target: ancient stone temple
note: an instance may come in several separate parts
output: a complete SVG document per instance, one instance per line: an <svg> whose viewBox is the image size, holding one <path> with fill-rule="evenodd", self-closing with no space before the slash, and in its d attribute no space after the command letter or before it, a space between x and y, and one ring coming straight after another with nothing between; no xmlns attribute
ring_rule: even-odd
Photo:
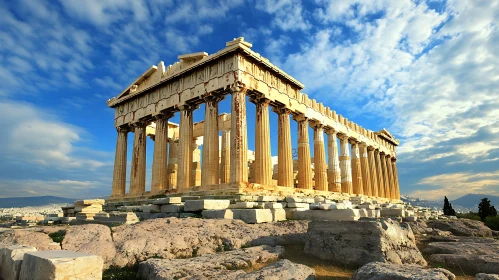
<svg viewBox="0 0 499 280"><path fill-rule="evenodd" d="M386 129L376 132L363 128L301 92L305 86L252 50L252 46L241 37L227 43L225 48L212 55L203 52L178 56L180 61L167 67L161 62L147 70L119 95L107 101L108 106L115 109L115 126L117 130L117 140L111 200L117 201L127 199L150 197L158 194L189 195L273 194L286 195L301 193L312 195L345 194L399 200L400 196L396 163L395 147L400 143ZM269 116L272 112L278 115L278 137L277 164L273 165L271 153ZM151 191L146 191L146 136L154 138ZM126 194L127 142L130 134L134 137L129 190ZM247 95L256 108L256 126L248 131L246 111ZM291 121L297 121L298 129L295 133L298 149L298 160L293 159ZM231 99L231 114L219 114L218 105L223 98ZM193 111L205 103L204 122L193 123ZM255 137L255 152L248 150L248 137ZM179 124L168 122L176 112L181 115ZM309 144L309 127L313 128L313 145ZM314 149L312 159L310 149Z"/></svg>

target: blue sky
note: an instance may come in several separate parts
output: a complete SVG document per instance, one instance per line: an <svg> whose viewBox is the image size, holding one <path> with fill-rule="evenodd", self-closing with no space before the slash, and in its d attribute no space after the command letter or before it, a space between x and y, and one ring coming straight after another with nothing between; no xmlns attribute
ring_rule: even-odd
<svg viewBox="0 0 499 280"><path fill-rule="evenodd" d="M226 42L241 36L253 44L253 48L305 85L304 92L364 127L376 131L385 127L402 141L398 151L398 168L402 194L430 199L455 198L468 193L499 194L499 45L499 1L429 1L385 0L361 1L290 0L278 1L167 1L105 0L24 1L0 1L0 127L0 197L54 195L74 198L104 196L110 194L116 135L113 125L113 110L106 107L105 101L116 95L153 64L163 61L171 65L180 54L202 51L213 53L224 47ZM153 144L148 142L148 177L150 173ZM195 122L203 119L203 107L195 112ZM228 99L220 104L220 112L227 111ZM276 137L272 137L272 154L276 155ZM271 113L271 126L277 127L276 115ZM248 103L249 121L255 107ZM254 141L249 139L250 149Z"/></svg>

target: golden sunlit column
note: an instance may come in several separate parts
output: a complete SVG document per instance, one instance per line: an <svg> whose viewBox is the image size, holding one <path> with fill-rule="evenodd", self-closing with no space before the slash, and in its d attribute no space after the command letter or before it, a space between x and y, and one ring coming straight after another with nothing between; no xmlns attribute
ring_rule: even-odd
<svg viewBox="0 0 499 280"><path fill-rule="evenodd" d="M193 155L192 152L193 130L193 106L185 105L179 107L180 111L179 137L177 158L178 164L177 183L177 187L179 191L184 191L191 186L190 185L192 170Z"/></svg>
<svg viewBox="0 0 499 280"><path fill-rule="evenodd" d="M356 140L353 140L349 143L351 143L352 156L351 162L352 170L352 180L353 194L357 194L359 195L363 194L363 184L361 167L360 158L359 148L359 144Z"/></svg>
<svg viewBox="0 0 499 280"><path fill-rule="evenodd" d="M328 136L328 191L335 192L341 192L341 172L339 159L338 154L337 137L336 133L333 129L329 128L325 130L325 131Z"/></svg>
<svg viewBox="0 0 499 280"><path fill-rule="evenodd" d="M202 186L219 184L219 145L218 113L218 105L221 98L217 96L210 95L205 98L205 112L204 129L201 174L201 184Z"/></svg>
<svg viewBox="0 0 499 280"><path fill-rule="evenodd" d="M385 186L384 180L384 176L382 162L382 157L379 150L375 150L374 152L375 154L374 156L375 160L377 177L378 189L378 197L385 197L384 184Z"/></svg>
<svg viewBox="0 0 499 280"><path fill-rule="evenodd" d="M117 127L118 136L117 140L115 157L113 178L112 195L121 195L125 194L126 186L126 175L127 153L127 143L128 127L124 126L120 127Z"/></svg>
<svg viewBox="0 0 499 280"><path fill-rule="evenodd" d="M134 127L134 141L132 157L131 175L130 182L130 194L140 194L145 191L146 171L146 124L142 122L138 122L131 125Z"/></svg>
<svg viewBox="0 0 499 280"><path fill-rule="evenodd" d="M290 120L289 116L291 112L289 109L283 108L274 108L274 112L278 113L278 185L281 186L293 188L294 186L293 164L292 151L291 135L290 124Z"/></svg>
<svg viewBox="0 0 499 280"><path fill-rule="evenodd" d="M168 119L172 116L171 113L163 113L156 116L155 140L154 145L154 149L152 171L152 180L151 193L159 192L163 190L168 189L168 178L167 174L168 162Z"/></svg>
<svg viewBox="0 0 499 280"><path fill-rule="evenodd" d="M386 164L386 154L383 152L380 153L380 158L381 166L383 174L383 181L384 191L383 189L384 197L390 199L391 199L390 194L390 187L388 171Z"/></svg>
<svg viewBox="0 0 499 280"><path fill-rule="evenodd" d="M230 130L228 129L224 129L226 130L222 130L221 155L221 159L220 178L220 183L228 183L230 179Z"/></svg>
<svg viewBox="0 0 499 280"><path fill-rule="evenodd" d="M310 151L308 127L308 119L302 115L297 115L293 117L298 122L298 188L308 189L312 189L312 172Z"/></svg>
<svg viewBox="0 0 499 280"><path fill-rule="evenodd" d="M270 143L270 134L269 111L270 100L263 98L252 98L251 101L255 103L256 107L255 144L255 160L254 165L255 183L259 184L268 185L272 184L272 165Z"/></svg>
<svg viewBox="0 0 499 280"><path fill-rule="evenodd" d="M315 190L326 191L328 190L327 179L327 169L325 157L324 134L323 125L319 123L312 123L314 130L314 161L315 183Z"/></svg>
<svg viewBox="0 0 499 280"><path fill-rule="evenodd" d="M368 152L366 143L362 142L360 144L360 153L361 159L360 161L361 165L362 177L363 187L363 191L364 195L371 196L372 196L371 177L369 163L368 156Z"/></svg>
<svg viewBox="0 0 499 280"><path fill-rule="evenodd" d="M390 198L391 199L395 199L394 186L394 179L391 161L391 157L390 155L386 155L385 160L386 160L386 164L388 177L389 187L388 191Z"/></svg>
<svg viewBox="0 0 499 280"><path fill-rule="evenodd" d="M350 152L348 139L348 135L339 135L340 141L340 158L339 156L340 161L341 177L341 187L343 193L353 194L352 179L352 173L350 156Z"/></svg>
<svg viewBox="0 0 499 280"><path fill-rule="evenodd" d="M371 181L371 194L374 198L379 196L378 191L378 177L376 164L375 159L375 151L373 147L369 146L368 148L367 146L368 154L368 163Z"/></svg>
<svg viewBox="0 0 499 280"><path fill-rule="evenodd" d="M171 190L177 189L177 183L178 163L177 158L178 144L178 140L173 139L169 139L169 149L168 170L168 189Z"/></svg>
<svg viewBox="0 0 499 280"><path fill-rule="evenodd" d="M396 164L396 160L397 160L394 156L392 159L392 167L394 178L395 196L394 198L396 199L400 199L400 188L399 184L398 175Z"/></svg>
<svg viewBox="0 0 499 280"><path fill-rule="evenodd" d="M246 88L238 85L231 88L232 99L231 118L231 126L230 169L230 182L235 183L248 182L248 162L247 155L248 151L247 138L246 105Z"/></svg>

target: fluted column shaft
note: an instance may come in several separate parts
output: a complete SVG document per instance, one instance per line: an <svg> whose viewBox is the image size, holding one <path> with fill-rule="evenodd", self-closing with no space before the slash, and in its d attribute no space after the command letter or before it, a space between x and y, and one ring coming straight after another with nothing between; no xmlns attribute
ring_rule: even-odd
<svg viewBox="0 0 499 280"><path fill-rule="evenodd" d="M203 143L202 157L201 180L201 186L219 184L219 143L218 120L218 105L220 98L213 96L206 97L205 110L204 132Z"/></svg>
<svg viewBox="0 0 499 280"><path fill-rule="evenodd" d="M383 152L380 153L380 158L381 166L383 173L383 184L384 188L383 193L384 193L384 197L389 199L391 198L390 193L390 187L388 171L386 164L386 154Z"/></svg>
<svg viewBox="0 0 499 280"><path fill-rule="evenodd" d="M352 158L351 162L352 166L352 180L353 193L356 194L363 194L363 184L360 158L359 145L356 141L352 141L351 144L352 154Z"/></svg>
<svg viewBox="0 0 499 280"><path fill-rule="evenodd" d="M314 162L315 184L315 190L326 191L328 190L327 177L327 170L325 157L324 136L324 132L322 124L314 124Z"/></svg>
<svg viewBox="0 0 499 280"><path fill-rule="evenodd" d="M248 164L247 155L248 151L247 138L246 105L246 89L241 87L231 87L232 95L231 122L231 145L230 152L231 156L230 169L230 181L234 183L248 182Z"/></svg>
<svg viewBox="0 0 499 280"><path fill-rule="evenodd" d="M293 188L294 186L293 164L292 151L291 135L290 124L290 110L286 109L275 109L275 111L278 115L278 185Z"/></svg>
<svg viewBox="0 0 499 280"><path fill-rule="evenodd" d="M343 193L353 194L352 179L352 173L349 147L348 136L344 135L340 135L340 155L339 160L340 158L341 180L341 187Z"/></svg>
<svg viewBox="0 0 499 280"><path fill-rule="evenodd" d="M223 130L222 133L221 154L221 161L220 178L220 182L223 183L228 183L230 179L230 130Z"/></svg>
<svg viewBox="0 0 499 280"><path fill-rule="evenodd" d="M374 198L379 196L378 191L378 178L376 165L374 148L372 147L368 147L368 162L370 175L371 181L371 194Z"/></svg>
<svg viewBox="0 0 499 280"><path fill-rule="evenodd" d="M308 126L308 119L302 116L298 116L294 118L298 123L298 188L308 189L312 189L312 176L311 161L309 139Z"/></svg>
<svg viewBox="0 0 499 280"><path fill-rule="evenodd" d="M134 143L132 157L131 175L130 182L130 194L140 194L145 191L146 171L146 124L141 122L133 124L134 128Z"/></svg>
<svg viewBox="0 0 499 280"><path fill-rule="evenodd" d="M177 159L178 163L177 184L178 191L183 191L191 186L190 185L192 170L192 166L193 156L192 152L193 130L193 110L192 106L183 105L180 109L179 139L178 146L178 155Z"/></svg>
<svg viewBox="0 0 499 280"><path fill-rule="evenodd" d="M256 106L255 149L255 164L254 162L255 170L255 183L259 184L270 185L272 182L272 167L270 141L269 107L270 100L263 98L253 100Z"/></svg>
<svg viewBox="0 0 499 280"><path fill-rule="evenodd" d="M395 199L394 186L393 181L394 183L394 180L392 168L391 159L390 155L388 155L385 157L387 170L389 186L388 191L389 191L390 199Z"/></svg>
<svg viewBox="0 0 499 280"><path fill-rule="evenodd" d="M378 191L378 197L387 197L385 196L384 185L385 185L384 178L382 159L382 155L380 154L379 150L375 150L375 160L376 166L377 172L376 170L377 175Z"/></svg>
<svg viewBox="0 0 499 280"><path fill-rule="evenodd" d="M177 156L178 146L178 142L173 139L172 139L170 140L169 141L169 150L168 171L168 189L170 190L177 189L177 183L178 165Z"/></svg>
<svg viewBox="0 0 499 280"><path fill-rule="evenodd" d="M126 175L127 153L127 142L128 128L118 127L117 130L118 134L116 148L114 167L113 180L112 191L112 195L121 195L125 194L126 186Z"/></svg>
<svg viewBox="0 0 499 280"><path fill-rule="evenodd" d="M362 174L363 190L364 195L371 196L372 196L371 177L369 165L368 156L367 146L365 143L361 143L360 145L361 167Z"/></svg>
<svg viewBox="0 0 499 280"><path fill-rule="evenodd" d="M332 192L341 192L341 172L339 159L338 155L337 138L336 132L329 128L326 132L328 136L328 190Z"/></svg>
<svg viewBox="0 0 499 280"><path fill-rule="evenodd" d="M156 117L156 127L155 131L154 152L153 156L152 177L152 181L151 192L158 192L162 190L168 189L168 178L167 174L168 160L168 120L170 116L165 114L161 114Z"/></svg>
<svg viewBox="0 0 499 280"><path fill-rule="evenodd" d="M399 184L398 175L396 164L396 158L393 158L392 161L392 167L394 178L395 198L394 196L395 199L400 199L400 188Z"/></svg>

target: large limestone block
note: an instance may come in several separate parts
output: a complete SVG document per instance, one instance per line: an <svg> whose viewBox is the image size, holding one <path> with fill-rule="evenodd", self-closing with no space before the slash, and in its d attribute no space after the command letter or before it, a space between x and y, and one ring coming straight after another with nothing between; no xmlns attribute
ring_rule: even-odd
<svg viewBox="0 0 499 280"><path fill-rule="evenodd" d="M234 219L239 219L249 224L267 223L273 221L273 217L272 214L271 209L233 209L234 217Z"/></svg>
<svg viewBox="0 0 499 280"><path fill-rule="evenodd" d="M203 200L191 200L185 201L184 206L184 211L187 212L198 212L204 210L219 210L226 209L228 208L230 204L230 200L214 200L207 199Z"/></svg>
<svg viewBox="0 0 499 280"><path fill-rule="evenodd" d="M161 205L160 211L162 212L160 213L177 213L182 212L184 208L182 204L164 204L166 205Z"/></svg>
<svg viewBox="0 0 499 280"><path fill-rule="evenodd" d="M314 269L304 265L294 263L286 259L283 259L260 269L239 277L238 276L237 280L254 280L258 279L273 280L311 280L315 279L315 271Z"/></svg>
<svg viewBox="0 0 499 280"><path fill-rule="evenodd" d="M68 251L41 251L37 252L31 252L25 253L21 268L19 280L64 280L68 279L75 280L102 280L103 260L100 256L90 255L83 253Z"/></svg>
<svg viewBox="0 0 499 280"><path fill-rule="evenodd" d="M24 255L27 252L32 252L37 251L35 247L29 246L15 245L11 245L13 246L0 247L0 278L4 280L16 280L18 279Z"/></svg>
<svg viewBox="0 0 499 280"><path fill-rule="evenodd" d="M484 225L484 223L480 221L471 220L467 219L461 219L457 220L433 220L427 222L428 227L445 231L451 231L454 235L459 236L473 236L488 237L492 237L492 233L491 229Z"/></svg>
<svg viewBox="0 0 499 280"><path fill-rule="evenodd" d="M283 209L283 204L281 203L268 202L264 204L264 208L269 209Z"/></svg>
<svg viewBox="0 0 499 280"><path fill-rule="evenodd" d="M384 220L368 221L362 220L354 222L350 221L313 221L309 223L308 234L308 238L305 245L305 253L318 257L318 258L351 267L358 267L373 261L388 262L399 264L411 264L426 265L426 262L415 244L415 238L411 229L407 224L400 224L389 219ZM317 212L332 212L330 211L314 211Z"/></svg>
<svg viewBox="0 0 499 280"><path fill-rule="evenodd" d="M405 211L404 209L390 208L381 208L381 216L384 217L405 217Z"/></svg>
<svg viewBox="0 0 499 280"><path fill-rule="evenodd" d="M233 214L232 210L226 209L224 210L203 210L202 213L203 218L208 219L233 219Z"/></svg>
<svg viewBox="0 0 499 280"><path fill-rule="evenodd" d="M78 200L74 202L74 205L103 205L105 204L105 200L103 199L88 199L84 200Z"/></svg>
<svg viewBox="0 0 499 280"><path fill-rule="evenodd" d="M287 208L302 208L309 209L310 205L307 203L300 203L292 202L288 202L287 204Z"/></svg>
<svg viewBox="0 0 499 280"><path fill-rule="evenodd" d="M358 269L353 275L352 280L383 280L387 279L394 280L425 280L429 279L436 280L455 280L455 275L451 273L451 272L441 268L433 268L429 269L418 265L402 265L379 262L371 262Z"/></svg>
<svg viewBox="0 0 499 280"><path fill-rule="evenodd" d="M271 209L272 217L273 222L282 221L286 220L286 211L283 209Z"/></svg>
<svg viewBox="0 0 499 280"><path fill-rule="evenodd" d="M276 202L278 199L278 197L272 196L259 196L257 199L258 202Z"/></svg>
<svg viewBox="0 0 499 280"><path fill-rule="evenodd" d="M338 221L357 221L360 217L359 209L352 209L330 210L310 210L296 211L295 212L293 208L291 211L286 211L287 215L287 219L296 220L315 220Z"/></svg>
<svg viewBox="0 0 499 280"><path fill-rule="evenodd" d="M141 209L143 213L159 213L161 212L161 208L160 205L156 205L154 204L152 205L146 205L140 206L140 210Z"/></svg>
<svg viewBox="0 0 499 280"><path fill-rule="evenodd" d="M55 242L45 233L36 231L26 230L10 230L0 234L0 246L5 245L3 246L17 245L32 246L40 250L60 250L60 244Z"/></svg>
<svg viewBox="0 0 499 280"><path fill-rule="evenodd" d="M233 204L230 204L229 208L232 209L252 209L257 207L255 206L259 205L255 202L237 202Z"/></svg>
<svg viewBox="0 0 499 280"><path fill-rule="evenodd" d="M153 204L159 205L170 204L178 204L182 203L181 198L182 197L167 197L169 198L165 198L159 199L153 202Z"/></svg>

